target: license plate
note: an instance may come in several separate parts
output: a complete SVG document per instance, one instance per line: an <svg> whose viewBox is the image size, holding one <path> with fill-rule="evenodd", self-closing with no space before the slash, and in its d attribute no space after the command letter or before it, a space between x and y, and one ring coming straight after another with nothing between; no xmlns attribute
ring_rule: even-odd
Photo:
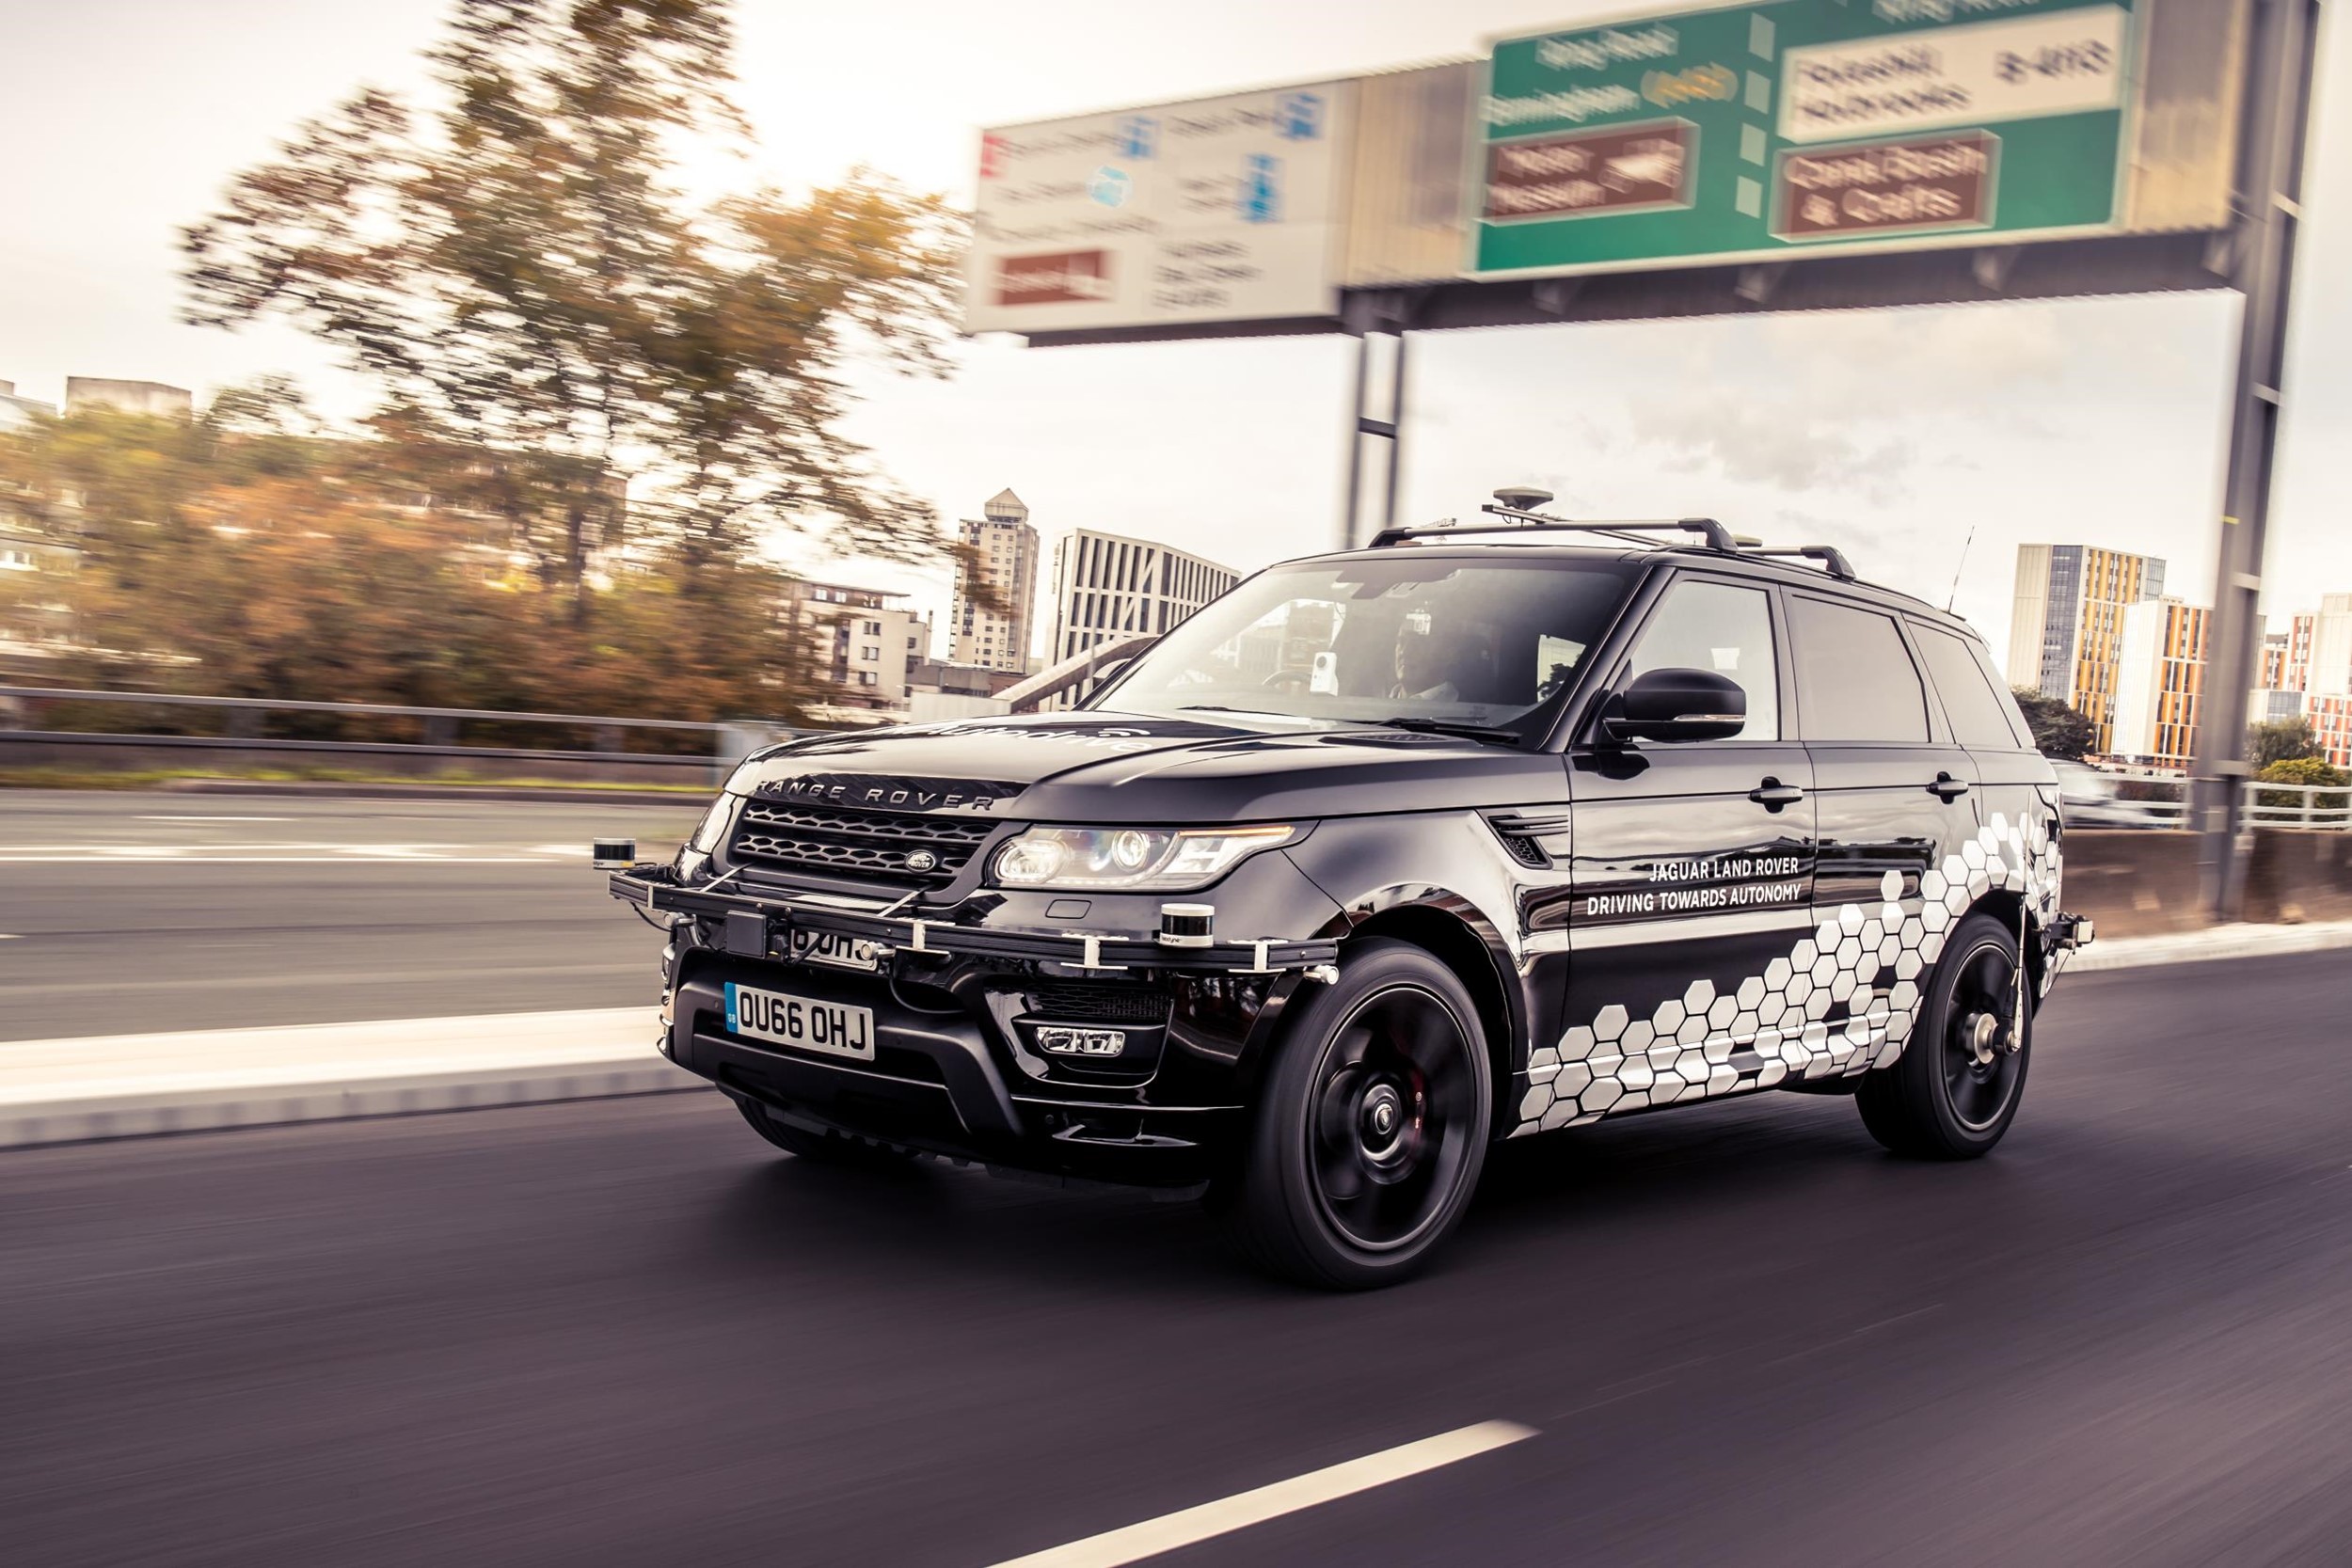
<svg viewBox="0 0 2352 1568"><path fill-rule="evenodd" d="M854 937L829 931L792 929L789 934L791 958L797 961L871 973L877 970L881 945L870 939Z"/></svg>
<svg viewBox="0 0 2352 1568"><path fill-rule="evenodd" d="M755 989L728 982L724 988L727 1030L732 1033L805 1050L870 1061L875 1059L873 1014L870 1009Z"/></svg>

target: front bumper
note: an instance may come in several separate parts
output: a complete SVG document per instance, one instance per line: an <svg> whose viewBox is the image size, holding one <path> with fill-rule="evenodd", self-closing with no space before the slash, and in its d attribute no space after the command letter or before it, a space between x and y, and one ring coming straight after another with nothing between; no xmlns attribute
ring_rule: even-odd
<svg viewBox="0 0 2352 1568"><path fill-rule="evenodd" d="M673 918L677 946L662 1052L738 1098L755 1100L789 1121L993 1166L1059 1177L1186 1187L1215 1174L1246 1118L1239 1063L1248 1039L1275 1023L1292 990L1337 958L1337 940L1222 942L1204 948L1168 948L1147 939L1009 929L856 911L787 894L680 886L662 866L638 866L610 877L612 896ZM1086 1065L1046 1060L1033 1047L1034 995L1075 983L1165 995L1168 1009L1151 1029L1149 1060ZM724 987L733 982L872 1011L876 1055L870 1063L805 1052L729 1032ZM874 974L840 971L790 960L794 932L830 932L873 944Z"/></svg>

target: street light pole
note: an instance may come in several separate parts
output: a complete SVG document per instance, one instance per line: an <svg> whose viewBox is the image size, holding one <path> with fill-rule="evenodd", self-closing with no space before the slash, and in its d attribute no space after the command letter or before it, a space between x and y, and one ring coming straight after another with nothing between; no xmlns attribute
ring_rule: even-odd
<svg viewBox="0 0 2352 1568"><path fill-rule="evenodd" d="M2245 821L2246 736L2249 694L2258 667L2259 602L2279 427L2282 417L2286 338L2320 0L2259 0L2253 9L2253 71L2245 108L2230 278L2242 302L2211 631L2201 697L2195 790L2201 896L2214 920L2234 921L2242 912L2250 831Z"/></svg>

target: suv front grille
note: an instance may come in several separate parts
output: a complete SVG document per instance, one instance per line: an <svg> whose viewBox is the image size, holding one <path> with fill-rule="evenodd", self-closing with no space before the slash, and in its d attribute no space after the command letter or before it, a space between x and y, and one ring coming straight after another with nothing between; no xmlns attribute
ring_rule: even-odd
<svg viewBox="0 0 2352 1568"><path fill-rule="evenodd" d="M1167 993L1137 986L1078 983L1037 987L1028 992L1028 1016L1057 1022L1152 1025L1164 1025L1168 1021L1172 1000Z"/></svg>
<svg viewBox="0 0 2352 1568"><path fill-rule="evenodd" d="M756 800L745 803L728 846L731 862L760 869L872 880L904 888L943 886L954 879L996 828L990 820ZM908 856L927 852L935 863L922 871L908 867Z"/></svg>

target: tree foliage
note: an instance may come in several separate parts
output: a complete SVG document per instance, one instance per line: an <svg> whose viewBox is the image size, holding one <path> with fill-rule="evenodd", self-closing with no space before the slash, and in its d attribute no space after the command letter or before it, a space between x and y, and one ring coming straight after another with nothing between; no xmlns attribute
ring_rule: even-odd
<svg viewBox="0 0 2352 1568"><path fill-rule="evenodd" d="M742 120L728 98L733 33L720 0L459 0L445 41L430 55L437 94L422 109L370 89L299 130L276 158L236 177L219 212L184 233L189 321L225 326L282 315L335 344L386 390L376 427L437 496L501 521L544 579L586 614L585 589L601 554L633 543L662 549L680 571L744 554L769 527L823 530L836 550L910 559L936 550L933 520L842 433L845 356L865 347L907 371L940 372L961 234L950 210L865 172L796 201L769 191L694 211L675 190L671 164L680 147L739 134Z"/></svg>
<svg viewBox="0 0 2352 1568"><path fill-rule="evenodd" d="M393 442L324 437L284 386L224 392L201 418L171 420L97 408L0 436L0 492L40 530L80 546L79 570L38 588L65 599L73 633L63 675L72 685L210 695L698 719L797 715L816 697L800 641L767 624L708 614L707 594L734 606L777 605L786 586L779 572L753 559L715 558L682 571L671 547L652 547L578 600L546 589L492 518L442 504L416 486L415 453Z"/></svg>
<svg viewBox="0 0 2352 1568"><path fill-rule="evenodd" d="M2249 757L2258 770L2265 769L2277 763L2319 756L2319 749L2315 733L2309 719L2299 716L2292 719L2253 723L2249 726L2247 742Z"/></svg>
<svg viewBox="0 0 2352 1568"><path fill-rule="evenodd" d="M2027 722L2038 750L2047 756L2079 760L2096 745L2096 722L2063 701L2026 688L2013 688L2013 694Z"/></svg>

